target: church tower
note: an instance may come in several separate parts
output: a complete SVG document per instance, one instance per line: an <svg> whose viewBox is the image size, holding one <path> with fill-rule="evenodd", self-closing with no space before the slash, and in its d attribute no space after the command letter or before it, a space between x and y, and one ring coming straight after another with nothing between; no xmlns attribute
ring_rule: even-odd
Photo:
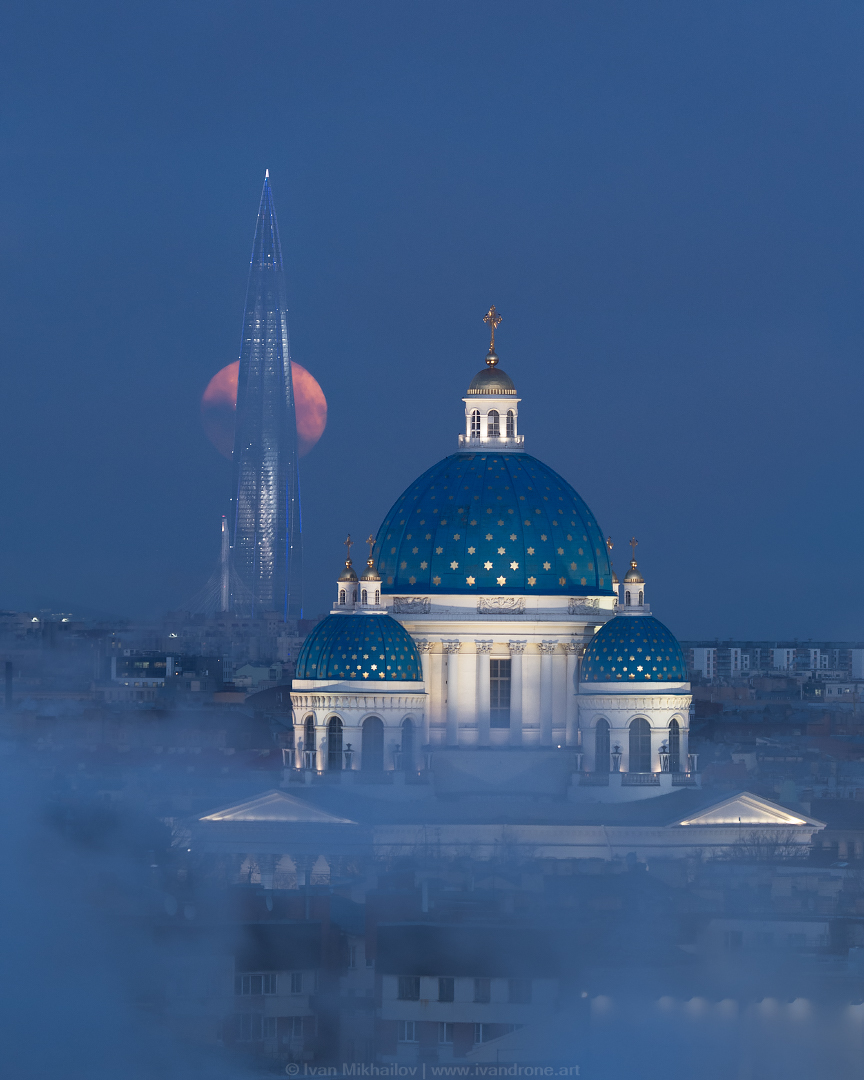
<svg viewBox="0 0 864 1080"><path fill-rule="evenodd" d="M241 344L233 459L234 479L232 542L233 587L231 609L252 616L276 610L284 621L302 617L302 549L297 441L282 255L268 171L265 176L251 258Z"/></svg>

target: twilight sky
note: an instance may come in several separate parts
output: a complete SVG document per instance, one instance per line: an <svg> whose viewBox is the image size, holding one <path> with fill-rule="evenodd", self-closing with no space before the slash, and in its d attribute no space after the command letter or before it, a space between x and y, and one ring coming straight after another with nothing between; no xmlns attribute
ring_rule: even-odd
<svg viewBox="0 0 864 1080"><path fill-rule="evenodd" d="M270 169L288 271L293 355L320 382L329 402L329 429L301 466L308 614L329 608L345 535L368 536L411 479L456 447L466 386L483 362L488 339L481 318L492 302L504 313L497 349L522 398L520 421L528 449L571 481L615 540L614 563L621 574L634 532L653 610L678 636L864 637L862 554L864 194L864 7L858 2L527 2L127 1L61 3L7 4L0 19L0 364L0 606L151 616L180 605L204 583L218 557L220 517L229 504L230 468L203 436L198 409L203 388L218 369L237 358L248 261L264 169Z"/></svg>

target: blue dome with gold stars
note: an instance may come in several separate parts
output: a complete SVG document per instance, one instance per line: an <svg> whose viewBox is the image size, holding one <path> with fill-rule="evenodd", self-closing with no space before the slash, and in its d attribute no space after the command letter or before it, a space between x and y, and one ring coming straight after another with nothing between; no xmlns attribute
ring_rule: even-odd
<svg viewBox="0 0 864 1080"><path fill-rule="evenodd" d="M407 631L387 614L340 614L328 615L306 639L299 653L295 675L295 679L348 681L423 681L422 665L413 641Z"/></svg>
<svg viewBox="0 0 864 1080"><path fill-rule="evenodd" d="M608 551L598 524L584 501L562 477L527 453L461 453L444 458L415 481L392 507L377 535L375 551L385 593L501 593L557 595L613 595Z"/></svg>
<svg viewBox="0 0 864 1080"><path fill-rule="evenodd" d="M653 616L618 616L605 624L597 631L583 656L580 679L582 683L602 683L687 682L687 672L683 653L678 642L669 630Z"/></svg>

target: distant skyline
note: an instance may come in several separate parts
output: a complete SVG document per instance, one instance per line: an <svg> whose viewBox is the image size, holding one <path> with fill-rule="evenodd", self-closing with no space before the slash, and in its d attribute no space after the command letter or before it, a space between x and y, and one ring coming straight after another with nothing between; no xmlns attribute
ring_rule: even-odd
<svg viewBox="0 0 864 1080"><path fill-rule="evenodd" d="M526 448L574 485L614 543L613 560L620 577L634 534L653 612L680 638L864 638L860 498L864 251L861 201L864 14L860 4L645 3L456 4L233 2L108 5L85 0L73 8L53 2L5 11L0 239L3 396L0 417L0 607L100 611L144 617L175 607L200 590L216 564L231 469L202 434L198 402L213 373L237 359L251 223L265 168L269 168L280 218L294 359L315 375L328 401L328 429L301 465L307 614L328 610L346 535L373 534L408 483L455 448L464 394L489 345L482 317L493 302L504 315L495 346L517 386Z"/></svg>

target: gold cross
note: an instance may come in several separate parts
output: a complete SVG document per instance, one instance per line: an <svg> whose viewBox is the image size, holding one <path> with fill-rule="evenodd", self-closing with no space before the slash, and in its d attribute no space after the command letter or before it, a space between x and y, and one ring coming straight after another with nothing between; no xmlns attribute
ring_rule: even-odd
<svg viewBox="0 0 864 1080"><path fill-rule="evenodd" d="M635 549L638 544L638 540L634 537L630 541L631 550L632 548L632 559L635 567Z"/></svg>
<svg viewBox="0 0 864 1080"><path fill-rule="evenodd" d="M487 313L484 317L483 321L490 325L491 331L490 351L494 352L495 338L495 331L502 321L502 317L497 311L493 304Z"/></svg>
<svg viewBox="0 0 864 1080"><path fill-rule="evenodd" d="M613 546L613 542L611 536L606 538L606 545L609 552L611 553Z"/></svg>
<svg viewBox="0 0 864 1080"><path fill-rule="evenodd" d="M346 560L346 564L350 562L350 549L354 543L351 538L349 533L343 546L346 546L346 553L347 557Z"/></svg>
<svg viewBox="0 0 864 1080"><path fill-rule="evenodd" d="M369 546L369 559L372 560L372 554L374 546L375 540L374 536L370 534L370 536L366 542Z"/></svg>

